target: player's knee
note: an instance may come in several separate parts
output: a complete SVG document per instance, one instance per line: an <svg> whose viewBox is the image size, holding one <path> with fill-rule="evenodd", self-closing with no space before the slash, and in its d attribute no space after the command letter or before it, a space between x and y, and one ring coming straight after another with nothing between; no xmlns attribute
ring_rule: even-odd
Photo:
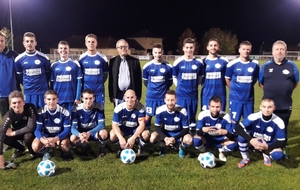
<svg viewBox="0 0 300 190"><path fill-rule="evenodd" d="M159 141L159 136L157 132L153 132L150 137L150 143L155 143Z"/></svg>
<svg viewBox="0 0 300 190"><path fill-rule="evenodd" d="M192 144L193 140L192 136L190 134L186 134L183 138L183 143L190 145Z"/></svg>
<svg viewBox="0 0 300 190"><path fill-rule="evenodd" d="M142 139L145 141L149 141L150 135L150 134L149 130L144 130L141 135Z"/></svg>
<svg viewBox="0 0 300 190"><path fill-rule="evenodd" d="M238 142L241 143L247 143L247 140L242 137L243 136L238 136Z"/></svg>
<svg viewBox="0 0 300 190"><path fill-rule="evenodd" d="M199 138L194 138L193 141L193 145L196 147L198 147L202 145L203 143L201 139Z"/></svg>
<svg viewBox="0 0 300 190"><path fill-rule="evenodd" d="M233 151L237 149L238 148L238 144L239 143L232 141L233 142L227 145L226 144L226 148L229 150L227 151Z"/></svg>
<svg viewBox="0 0 300 190"><path fill-rule="evenodd" d="M99 138L103 140L106 139L108 139L109 135L107 131L108 130L103 129L99 131L98 134L97 138Z"/></svg>
<svg viewBox="0 0 300 190"><path fill-rule="evenodd" d="M284 155L282 151L275 151L271 153L270 152L270 156L273 160L278 161L284 158Z"/></svg>

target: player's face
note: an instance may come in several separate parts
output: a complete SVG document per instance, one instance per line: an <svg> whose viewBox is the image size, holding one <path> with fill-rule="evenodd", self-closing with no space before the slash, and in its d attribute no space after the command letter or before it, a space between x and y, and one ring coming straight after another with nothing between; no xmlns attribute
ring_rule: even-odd
<svg viewBox="0 0 300 190"><path fill-rule="evenodd" d="M92 37L88 37L87 39L86 37L85 44L86 46L89 51L96 51L96 46L97 48L98 43L96 39Z"/></svg>
<svg viewBox="0 0 300 190"><path fill-rule="evenodd" d="M164 100L167 106L168 110L169 111L173 111L175 107L177 100L175 95L170 94L166 94Z"/></svg>
<svg viewBox="0 0 300 190"><path fill-rule="evenodd" d="M209 105L209 109L211 113L212 116L217 116L221 110L222 109L221 104L221 102L217 102L211 101Z"/></svg>
<svg viewBox="0 0 300 190"><path fill-rule="evenodd" d="M4 49L6 44L6 40L5 37L0 35L0 51L1 53Z"/></svg>
<svg viewBox="0 0 300 190"><path fill-rule="evenodd" d="M12 98L10 104L10 106L16 114L20 114L23 113L24 109L25 102L23 102L25 101L21 99L23 98L15 97L17 98Z"/></svg>
<svg viewBox="0 0 300 190"><path fill-rule="evenodd" d="M241 45L239 49L240 57L244 58L248 58L251 52L252 48L252 46L248 45Z"/></svg>
<svg viewBox="0 0 300 190"><path fill-rule="evenodd" d="M274 112L275 108L274 102L272 101L262 101L261 106L260 104L260 109L263 115L268 116L269 116Z"/></svg>
<svg viewBox="0 0 300 190"><path fill-rule="evenodd" d="M51 110L55 110L57 108L58 98L56 95L52 94L48 94L44 100L50 111Z"/></svg>
<svg viewBox="0 0 300 190"><path fill-rule="evenodd" d="M59 44L58 47L58 52L60 55L60 57L65 59L68 58L69 54L69 46L65 44Z"/></svg>
<svg viewBox="0 0 300 190"><path fill-rule="evenodd" d="M85 110L86 108L87 110L91 109L92 106L94 102L95 98L93 94L85 93L82 95L83 106Z"/></svg>
<svg viewBox="0 0 300 190"><path fill-rule="evenodd" d="M185 45L184 43L183 50L185 57L190 59L193 58L194 54L195 48L193 43L186 43Z"/></svg>
<svg viewBox="0 0 300 190"><path fill-rule="evenodd" d="M125 94L124 95L124 101L125 99L127 110L128 108L130 110L134 108L136 100L137 100L135 92L132 90L127 90Z"/></svg>
<svg viewBox="0 0 300 190"><path fill-rule="evenodd" d="M275 44L272 49L272 54L274 58L275 61L280 62L283 60L286 54L286 49L284 45L282 44Z"/></svg>
<svg viewBox="0 0 300 190"><path fill-rule="evenodd" d="M162 61L162 57L163 51L161 48L153 48L153 49L152 53L155 61L157 62L161 62Z"/></svg>
<svg viewBox="0 0 300 190"><path fill-rule="evenodd" d="M118 42L117 47L118 52L121 57L123 57L127 55L128 55L128 49L129 47L127 42L123 40L122 40Z"/></svg>
<svg viewBox="0 0 300 190"><path fill-rule="evenodd" d="M26 52L32 53L36 51L36 48L37 42L35 38L36 37L24 37L23 40L23 44L25 48Z"/></svg>
<svg viewBox="0 0 300 190"><path fill-rule="evenodd" d="M212 55L216 55L219 50L219 44L215 41L210 41L207 46L208 53Z"/></svg>

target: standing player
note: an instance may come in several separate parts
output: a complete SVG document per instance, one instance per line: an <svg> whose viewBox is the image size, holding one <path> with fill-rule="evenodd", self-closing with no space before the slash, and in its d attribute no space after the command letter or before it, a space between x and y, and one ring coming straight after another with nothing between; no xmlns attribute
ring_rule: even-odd
<svg viewBox="0 0 300 190"><path fill-rule="evenodd" d="M227 65L225 77L226 83L230 90L229 95L229 104L230 116L232 121L233 129L234 129L236 125L239 121L241 117L246 118L252 113L254 112L254 85L258 79L259 71L259 64L257 60L250 59L250 55L252 47L252 44L248 41L242 41L240 44L239 51L240 55L237 59L230 61Z"/></svg>
<svg viewBox="0 0 300 190"><path fill-rule="evenodd" d="M173 65L172 76L173 74L173 81L176 87L176 93L178 101L177 103L182 107L186 108L188 116L188 120L190 125L195 126L195 121L198 104L198 86L201 82L202 76L203 78L203 73L204 67L201 59L194 58L195 43L194 39L186 38L183 42L183 47L184 55L180 58L176 60ZM193 128L192 130L195 130L194 126Z"/></svg>
<svg viewBox="0 0 300 190"><path fill-rule="evenodd" d="M219 96L222 100L222 111L225 111L226 107L226 86L225 75L226 67L228 63L228 61L226 58L219 55L218 54L220 47L218 40L215 38L210 38L207 45L208 55L203 61L205 67L204 76L203 81L202 79L201 100L201 104L202 110L207 110L209 106L209 99L215 95Z"/></svg>
<svg viewBox="0 0 300 190"><path fill-rule="evenodd" d="M96 101L104 106L105 96L105 91L104 84L107 79L108 75L108 61L106 56L97 51L97 48L96 50L98 44L97 40L97 36L93 34L88 34L85 38L85 44L87 48L87 51L81 55L80 54L79 61L83 71L83 90L86 89L90 89L94 91L96 96Z"/></svg>
<svg viewBox="0 0 300 190"><path fill-rule="evenodd" d="M25 48L25 52L16 57L15 61L16 63L16 71L20 80L22 83L24 90L25 99L26 103L33 103L37 109L44 106L43 95L47 91L49 86L50 70L50 62L48 57L44 54L36 50L37 43L35 34L31 32L26 32L23 37L23 44Z"/></svg>
<svg viewBox="0 0 300 190"><path fill-rule="evenodd" d="M58 146L62 149L61 156L62 158L67 159L71 157L69 150L69 140L68 136L70 131L71 122L70 124L70 115L68 110L58 104L58 97L56 92L52 90L47 90L44 96L44 100L46 105L38 110L37 117L37 125L34 133L36 137L32 144L32 148L34 152L39 153L44 153L43 160L51 159L50 148Z"/></svg>
<svg viewBox="0 0 300 190"><path fill-rule="evenodd" d="M132 90L127 90L124 95L124 102L120 104L115 107L113 116L112 121L112 129L110 132L110 138L111 142L115 143L119 143L121 148L118 152L118 157L121 149L132 148L135 143L137 138L139 138L139 147L138 154L142 154L143 150L143 147L150 137L149 130L145 130L145 107L139 102L137 100L136 93ZM126 141L125 136L130 136Z"/></svg>
<svg viewBox="0 0 300 190"><path fill-rule="evenodd" d="M105 150L104 148L108 139L108 132L104 129L105 125L105 119L104 110L103 106L99 103L94 103L95 99L95 95L93 91L89 89L85 89L82 93L82 99L83 103L78 105L73 109L72 116L72 123L71 132L72 134L70 138L71 143L76 145L78 144L82 146L82 154L87 155L86 148L87 143L91 140L99 141L100 146L99 151L99 157L105 156Z"/></svg>
<svg viewBox="0 0 300 190"><path fill-rule="evenodd" d="M248 144L252 145L255 149L261 151L263 155L264 159L264 164L267 166L271 166L271 159L276 160L276 161L281 160L284 156L282 149L285 145L285 128L283 120L279 117L273 113L275 109L275 105L272 99L264 98L261 103L260 108L261 111L254 113L250 115L237 125L236 132L239 136L238 141L240 152L243 159L238 165L239 168L243 168L250 163L250 159L248 153Z"/></svg>
<svg viewBox="0 0 300 190"><path fill-rule="evenodd" d="M69 57L69 46L68 42L64 41L60 41L58 44L58 51L60 55L60 60L52 63L51 68L52 72L51 73L51 88L58 93L59 100L59 104L64 107L68 109L69 113L71 113L74 104L80 103L80 96L81 86L82 72L79 63L76 61L72 61Z"/></svg>
<svg viewBox="0 0 300 190"><path fill-rule="evenodd" d="M237 142L231 140L234 138L233 131L229 114L225 113L222 109L222 99L218 96L213 96L209 101L209 107L208 105L209 110L205 110L199 113L198 117L197 130L196 128L197 134L194 138L194 147L204 153L205 147L214 147L218 148L219 152L219 160L226 162L227 159L223 152L227 152L235 150L237 147Z"/></svg>
<svg viewBox="0 0 300 190"><path fill-rule="evenodd" d="M151 143L155 143L160 142L161 149L159 154L164 157L165 153L165 147L167 146L171 147L175 147L179 145L179 157L184 158L186 154L185 148L191 145L193 140L192 135L188 134L189 126L188 122L186 109L176 105L176 94L174 90L168 90L165 95L165 105L160 106L156 111L155 126L156 126L155 131L151 134L150 141Z"/></svg>
<svg viewBox="0 0 300 190"><path fill-rule="evenodd" d="M146 97L146 128L150 130L151 123L151 119L155 114L156 108L164 104L164 96L166 92L172 84L172 65L165 61L164 61L162 57L163 53L163 48L162 44L155 44L153 48L152 52L154 59L144 65L143 70L143 78L144 84L147 88Z"/></svg>
<svg viewBox="0 0 300 190"><path fill-rule="evenodd" d="M34 138L33 134L36 124L36 109L34 105L29 103L25 104L23 94L19 91L14 91L9 94L9 101L11 109L7 112L3 118L2 122L0 126L0 168L3 168L4 164L3 149L3 143L4 143L16 149L13 154L11 158L16 158L22 155L25 150L24 146L17 141L20 140L24 140L25 144L28 148L30 153L34 154L31 147L32 142Z"/></svg>
<svg viewBox="0 0 300 190"><path fill-rule="evenodd" d="M290 117L292 112L292 94L294 89L298 86L299 78L299 71L296 65L291 61L286 59L285 57L287 49L287 45L284 41L278 40L273 44L272 51L273 59L269 61L262 65L259 76L259 80L260 86L264 91L263 97L268 97L272 99L275 103L276 108L274 112L277 115L284 121L285 125L285 130L286 136ZM285 156L287 159L287 155L284 148ZM287 142L287 135L286 140Z"/></svg>

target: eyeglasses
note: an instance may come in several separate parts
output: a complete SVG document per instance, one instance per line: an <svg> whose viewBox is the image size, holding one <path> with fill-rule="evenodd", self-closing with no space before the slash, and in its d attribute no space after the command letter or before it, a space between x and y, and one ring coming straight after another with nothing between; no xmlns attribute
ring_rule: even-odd
<svg viewBox="0 0 300 190"><path fill-rule="evenodd" d="M127 46L120 46L117 48L122 49L127 49L129 47Z"/></svg>

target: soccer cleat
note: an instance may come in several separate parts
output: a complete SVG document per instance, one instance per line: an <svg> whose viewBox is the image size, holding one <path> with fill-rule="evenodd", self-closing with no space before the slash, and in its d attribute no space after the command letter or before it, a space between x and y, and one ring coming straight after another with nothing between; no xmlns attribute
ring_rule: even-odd
<svg viewBox="0 0 300 190"><path fill-rule="evenodd" d="M179 148L179 156L180 158L184 158L186 155L185 150L180 147Z"/></svg>
<svg viewBox="0 0 300 190"><path fill-rule="evenodd" d="M165 156L166 152L166 146L165 148L164 146L160 148L159 156L160 155L161 156Z"/></svg>
<svg viewBox="0 0 300 190"><path fill-rule="evenodd" d="M105 147L100 146L99 151L98 157L102 157L105 156Z"/></svg>
<svg viewBox="0 0 300 190"><path fill-rule="evenodd" d="M69 152L71 151L61 151L61 158L63 158L65 160L69 160L73 159L73 157L71 153Z"/></svg>
<svg viewBox="0 0 300 190"><path fill-rule="evenodd" d="M201 145L200 147L197 147L197 151L198 150L202 153L206 152L206 148L205 145Z"/></svg>
<svg viewBox="0 0 300 190"><path fill-rule="evenodd" d="M264 165L267 166L271 166L272 164L271 163L271 159L268 155L264 154L263 153L264 161Z"/></svg>
<svg viewBox="0 0 300 190"><path fill-rule="evenodd" d="M51 154L49 152L45 152L42 158L42 161L49 160L51 159Z"/></svg>
<svg viewBox="0 0 300 190"><path fill-rule="evenodd" d="M250 164L250 160L248 159L243 159L242 161L238 163L238 167L240 168L244 168L246 166Z"/></svg>
<svg viewBox="0 0 300 190"><path fill-rule="evenodd" d="M219 159L224 162L228 161L227 160L227 159L224 153L222 152L220 152L219 155Z"/></svg>
<svg viewBox="0 0 300 190"><path fill-rule="evenodd" d="M17 149L15 149L14 154L13 152L12 158L17 158L21 156L23 156L21 155L25 152L25 148L21 149L23 150Z"/></svg>
<svg viewBox="0 0 300 190"><path fill-rule="evenodd" d="M12 147L8 145L7 145L3 148L3 152L5 152L11 149L12 149Z"/></svg>
<svg viewBox="0 0 300 190"><path fill-rule="evenodd" d="M284 146L283 150L283 154L285 159L288 159L288 155L286 151L286 148Z"/></svg>
<svg viewBox="0 0 300 190"><path fill-rule="evenodd" d="M138 152L137 153L139 156L144 154L144 148L142 146L138 146Z"/></svg>
<svg viewBox="0 0 300 190"><path fill-rule="evenodd" d="M120 154L121 156L122 149L120 148L117 152L117 153L116 157L119 158L120 158Z"/></svg>

